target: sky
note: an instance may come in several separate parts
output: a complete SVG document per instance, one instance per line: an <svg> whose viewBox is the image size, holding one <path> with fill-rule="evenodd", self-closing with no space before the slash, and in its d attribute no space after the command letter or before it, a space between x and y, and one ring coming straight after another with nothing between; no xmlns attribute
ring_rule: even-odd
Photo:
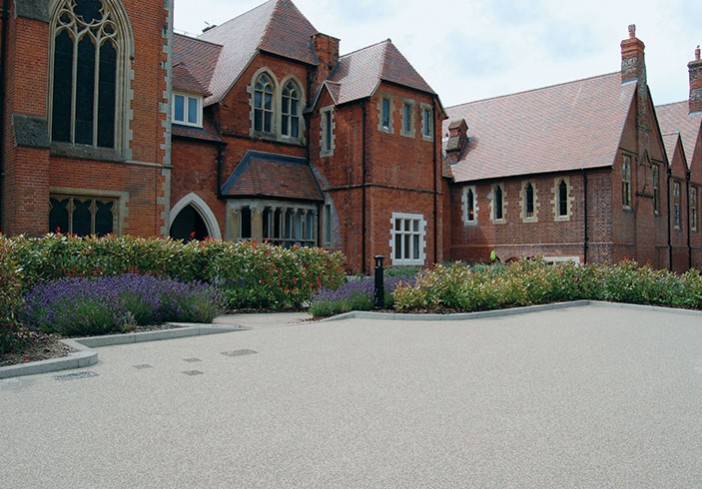
<svg viewBox="0 0 702 489"><path fill-rule="evenodd" d="M655 105L687 100L689 91L687 63L694 59L694 48L702 43L702 7L698 0L457 0L446 2L419 0L292 0L319 32L340 38L342 55L389 38L437 93L446 107L619 71L620 67L620 41L628 37L628 24L635 24L637 37L645 43L648 81ZM197 35L209 24L221 24L261 4L263 0L175 0L174 26L177 31Z"/></svg>

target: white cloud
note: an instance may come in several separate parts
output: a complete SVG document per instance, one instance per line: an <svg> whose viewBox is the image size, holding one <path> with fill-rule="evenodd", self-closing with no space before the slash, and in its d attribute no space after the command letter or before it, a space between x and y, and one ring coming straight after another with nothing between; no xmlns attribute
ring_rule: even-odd
<svg viewBox="0 0 702 489"><path fill-rule="evenodd" d="M687 62L692 59L695 46L702 43L702 32L699 28L699 7L693 6L694 0L590 0L586 2L569 0L479 0L442 3L419 0L355 0L295 0L296 5L318 30L341 39L342 52L348 52L390 38L441 97L446 106L569 81L619 70L621 40L627 37L627 25L636 23L638 37L645 42L649 83L656 104L687 99L688 87ZM175 27L196 34L209 23L220 24L261 4L260 0L176 0Z"/></svg>

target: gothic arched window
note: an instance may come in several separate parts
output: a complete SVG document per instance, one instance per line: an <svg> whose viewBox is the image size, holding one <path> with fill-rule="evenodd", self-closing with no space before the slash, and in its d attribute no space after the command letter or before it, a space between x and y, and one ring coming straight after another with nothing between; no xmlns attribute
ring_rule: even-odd
<svg viewBox="0 0 702 489"><path fill-rule="evenodd" d="M52 27L52 84L50 93L51 105L51 137L54 142L86 145L105 148L120 148L122 110L117 110L117 105L125 99L120 94L126 85L123 62L128 57L127 46L129 36L125 32L126 14L116 11L111 0L61 0L54 11Z"/></svg>
<svg viewBox="0 0 702 489"><path fill-rule="evenodd" d="M271 78L265 73L259 76L256 81L254 87L254 131L258 132L273 133L273 115L274 111L273 106L274 87Z"/></svg>
<svg viewBox="0 0 702 489"><path fill-rule="evenodd" d="M281 136L288 137L295 139L299 138L300 132L300 92L296 84L291 80L286 83L283 89L282 95L281 120Z"/></svg>

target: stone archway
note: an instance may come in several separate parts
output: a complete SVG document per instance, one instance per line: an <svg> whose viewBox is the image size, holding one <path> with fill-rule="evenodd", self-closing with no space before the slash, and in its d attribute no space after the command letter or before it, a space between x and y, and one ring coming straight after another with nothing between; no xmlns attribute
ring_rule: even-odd
<svg viewBox="0 0 702 489"><path fill-rule="evenodd" d="M203 239L207 237L215 239L222 239L221 232L215 216L207 204L198 196L194 193L190 193L181 199L173 208L170 213L171 218L169 227L170 231L170 236L175 239L191 240L192 239Z"/></svg>

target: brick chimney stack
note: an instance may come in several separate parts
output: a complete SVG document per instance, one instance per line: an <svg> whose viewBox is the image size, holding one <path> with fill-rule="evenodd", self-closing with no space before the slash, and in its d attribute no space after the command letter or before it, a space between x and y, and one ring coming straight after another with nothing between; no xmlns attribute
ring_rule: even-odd
<svg viewBox="0 0 702 489"><path fill-rule="evenodd" d="M621 41L621 54L622 58L621 65L621 80L622 84L631 81L638 80L642 85L646 85L646 72L644 54L645 44L636 37L636 26L632 24L628 26L629 34L629 38Z"/></svg>
<svg viewBox="0 0 702 489"><path fill-rule="evenodd" d="M318 33L312 36L312 46L319 60L319 64L313 78L313 94L317 90L322 83L327 79L338 63L339 57L339 50L340 40L325 34Z"/></svg>
<svg viewBox="0 0 702 489"><path fill-rule="evenodd" d="M688 63L690 91L689 94L689 113L702 112L702 61L700 58L700 45L695 50L695 60Z"/></svg>
<svg viewBox="0 0 702 489"><path fill-rule="evenodd" d="M449 137L446 148L447 159L450 164L454 164L459 161L468 142L468 135L467 137L468 126L464 118L450 122L449 128Z"/></svg>

